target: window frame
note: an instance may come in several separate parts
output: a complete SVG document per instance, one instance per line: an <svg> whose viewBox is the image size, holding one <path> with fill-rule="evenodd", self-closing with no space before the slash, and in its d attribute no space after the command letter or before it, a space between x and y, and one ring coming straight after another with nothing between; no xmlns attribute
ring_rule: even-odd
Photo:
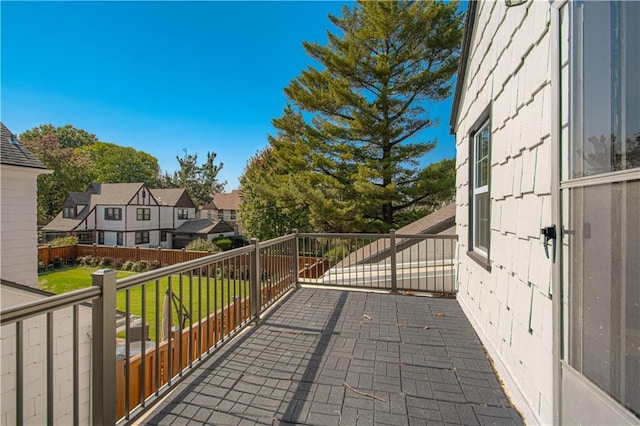
<svg viewBox="0 0 640 426"><path fill-rule="evenodd" d="M177 219L180 220L188 220L189 218L189 210L186 208L178 208L177 211Z"/></svg>
<svg viewBox="0 0 640 426"><path fill-rule="evenodd" d="M224 210L218 210L217 215L217 219L220 220L224 220Z"/></svg>
<svg viewBox="0 0 640 426"><path fill-rule="evenodd" d="M167 237L168 231L160 231L160 242L165 242L167 241Z"/></svg>
<svg viewBox="0 0 640 426"><path fill-rule="evenodd" d="M104 245L105 235L104 231L98 231L98 236L97 234L98 240L98 244L100 245Z"/></svg>
<svg viewBox="0 0 640 426"><path fill-rule="evenodd" d="M75 218L76 216L76 208L74 207L64 207L63 210L63 217L66 218Z"/></svg>
<svg viewBox="0 0 640 426"><path fill-rule="evenodd" d="M122 208L118 207L105 207L104 212L104 220L122 221Z"/></svg>
<svg viewBox="0 0 640 426"><path fill-rule="evenodd" d="M135 234L135 243L136 245L141 244L149 244L150 240L150 232L148 231L136 231Z"/></svg>
<svg viewBox="0 0 640 426"><path fill-rule="evenodd" d="M469 216L469 226L467 255L487 270L490 271L490 256L491 242L490 233L491 211L491 167L492 135L491 128L490 105L483 112L471 128L468 136L469 142L469 206L468 210ZM486 195L489 204L486 223L487 247L482 247L478 245L476 235L480 222L477 209L478 207L477 197ZM480 159L478 159L479 144L480 140L479 136L486 131L488 135L488 141L486 155ZM477 162L486 160L486 184L482 185L478 185L478 168L482 166Z"/></svg>
<svg viewBox="0 0 640 426"><path fill-rule="evenodd" d="M237 211L235 210L230 210L230 220L234 220L233 221L237 220Z"/></svg>
<svg viewBox="0 0 640 426"><path fill-rule="evenodd" d="M137 221L150 221L151 212L151 208L137 208L136 215Z"/></svg>
<svg viewBox="0 0 640 426"><path fill-rule="evenodd" d="M119 246L123 246L124 244L124 233L122 232L117 232L116 235L116 245Z"/></svg>

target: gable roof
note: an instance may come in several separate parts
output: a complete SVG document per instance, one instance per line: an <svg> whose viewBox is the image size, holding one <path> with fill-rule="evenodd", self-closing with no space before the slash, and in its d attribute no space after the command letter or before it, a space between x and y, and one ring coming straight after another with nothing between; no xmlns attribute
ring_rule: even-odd
<svg viewBox="0 0 640 426"><path fill-rule="evenodd" d="M464 88L466 71L471 45L471 41L475 20L477 4L477 0L470 0L467 5L467 9L464 30L462 50L459 61L456 84L450 119L450 132L451 134L455 133L455 127L458 116L460 103L463 89Z"/></svg>
<svg viewBox="0 0 640 426"><path fill-rule="evenodd" d="M241 205L243 201L243 194L241 190L232 190L231 193L218 193L214 194L211 202L204 205L202 209L211 210L240 210Z"/></svg>
<svg viewBox="0 0 640 426"><path fill-rule="evenodd" d="M411 223L397 230L395 234L437 234L455 226L455 222L456 204L452 202L438 210ZM337 268L342 268L358 264L365 263L378 262L391 255L391 249L390 240L385 238L380 241L377 240L355 251L334 266ZM403 250L417 242L410 240L405 240L398 238L396 244L396 251Z"/></svg>
<svg viewBox="0 0 640 426"><path fill-rule="evenodd" d="M19 143L17 136L12 133L1 121L0 123L0 164L10 165L15 166L35 169L48 170L46 166L25 146Z"/></svg>
<svg viewBox="0 0 640 426"><path fill-rule="evenodd" d="M207 234L218 233L233 232L234 228L224 221L218 220L215 221L210 219L195 219L193 220L189 220L177 228L174 232L176 234L182 233L187 234Z"/></svg>
<svg viewBox="0 0 640 426"><path fill-rule="evenodd" d="M170 188L166 189L152 189L150 190L154 198L155 198L159 205L165 206L186 207L195 207L195 205L185 189L181 188Z"/></svg>

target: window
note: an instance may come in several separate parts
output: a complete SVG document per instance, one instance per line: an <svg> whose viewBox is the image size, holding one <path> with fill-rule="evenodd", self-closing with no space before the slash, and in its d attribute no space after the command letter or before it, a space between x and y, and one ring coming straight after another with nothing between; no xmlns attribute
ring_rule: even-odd
<svg viewBox="0 0 640 426"><path fill-rule="evenodd" d="M160 241L162 242L166 242L167 240L167 231L161 231L160 236Z"/></svg>
<svg viewBox="0 0 640 426"><path fill-rule="evenodd" d="M231 210L230 213L230 220L236 220L236 210Z"/></svg>
<svg viewBox="0 0 640 426"><path fill-rule="evenodd" d="M224 210L218 210L218 220L223 220L224 218Z"/></svg>
<svg viewBox="0 0 640 426"><path fill-rule="evenodd" d="M63 217L66 218L73 218L76 216L74 207L64 207L63 212Z"/></svg>
<svg viewBox="0 0 640 426"><path fill-rule="evenodd" d="M124 245L123 240L123 232L117 232L117 238L116 245L120 246Z"/></svg>
<svg viewBox="0 0 640 426"><path fill-rule="evenodd" d="M490 205L489 185L490 181L490 125L489 120L484 120L472 135L471 140L471 156L470 184L471 182L470 201L470 251L480 256L481 259L488 260L490 225L489 219Z"/></svg>
<svg viewBox="0 0 640 426"><path fill-rule="evenodd" d="M105 208L105 220L121 220L121 213L122 209L120 208Z"/></svg>
<svg viewBox="0 0 640 426"><path fill-rule="evenodd" d="M104 245L104 231L98 231L98 244L103 245Z"/></svg>
<svg viewBox="0 0 640 426"><path fill-rule="evenodd" d="M149 242L149 231L141 231L135 233L135 244L148 244Z"/></svg>
<svg viewBox="0 0 640 426"><path fill-rule="evenodd" d="M140 221L146 221L150 220L150 208L137 208L137 220Z"/></svg>
<svg viewBox="0 0 640 426"><path fill-rule="evenodd" d="M178 209L178 220L185 220L189 218L188 211L188 209Z"/></svg>

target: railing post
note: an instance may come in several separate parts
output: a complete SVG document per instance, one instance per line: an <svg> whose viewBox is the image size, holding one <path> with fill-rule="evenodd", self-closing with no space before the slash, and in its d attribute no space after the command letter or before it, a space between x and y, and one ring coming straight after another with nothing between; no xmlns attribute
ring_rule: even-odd
<svg viewBox="0 0 640 426"><path fill-rule="evenodd" d="M93 426L111 425L115 424L116 406L116 347L115 343L116 337L115 325L116 319L116 271L108 269L95 271L92 275L92 284L102 289L101 297L93 301L92 308L92 421Z"/></svg>
<svg viewBox="0 0 640 426"><path fill-rule="evenodd" d="M397 263L396 240L395 229L391 229L389 232L390 236L391 254L390 259L391 257L391 294L398 294L397 283Z"/></svg>
<svg viewBox="0 0 640 426"><path fill-rule="evenodd" d="M295 235L294 242L294 271L293 271L296 288L300 288L299 275L299 233L297 229L293 229L293 234Z"/></svg>
<svg viewBox="0 0 640 426"><path fill-rule="evenodd" d="M260 319L260 301L261 297L260 290L260 281L261 277L260 270L260 264L259 241L257 238L252 238L251 243L254 249L251 251L250 258L250 266L251 270L250 277L250 301L251 315L254 316L256 323L258 323Z"/></svg>

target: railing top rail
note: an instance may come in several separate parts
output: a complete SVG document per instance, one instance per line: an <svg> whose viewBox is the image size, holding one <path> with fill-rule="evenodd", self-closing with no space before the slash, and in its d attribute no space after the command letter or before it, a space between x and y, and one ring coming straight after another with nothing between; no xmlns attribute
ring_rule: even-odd
<svg viewBox="0 0 640 426"><path fill-rule="evenodd" d="M8 308L0 312L0 325L5 325L9 324L43 314L51 312L95 299L101 295L101 288L93 286L33 301L13 307Z"/></svg>
<svg viewBox="0 0 640 426"><path fill-rule="evenodd" d="M211 255L165 267L124 278L118 279L116 287L117 290L122 290L179 273L192 270L212 263L222 261L233 257L251 252L254 248L251 246L247 246L238 248L221 253L216 253Z"/></svg>
<svg viewBox="0 0 640 426"><path fill-rule="evenodd" d="M300 233L297 235L301 238L391 238L389 233L384 234L368 233ZM450 239L452 240L457 239L457 235L431 234L399 234L395 233L396 238L408 238L431 239Z"/></svg>
<svg viewBox="0 0 640 426"><path fill-rule="evenodd" d="M260 249L269 247L277 244L295 239L295 234L289 234L287 235L286 235L269 240L263 242L259 242L259 247Z"/></svg>
<svg viewBox="0 0 640 426"><path fill-rule="evenodd" d="M418 239L432 239L453 240L457 240L457 235L430 234L396 234L396 238L404 238L409 239L413 238Z"/></svg>

